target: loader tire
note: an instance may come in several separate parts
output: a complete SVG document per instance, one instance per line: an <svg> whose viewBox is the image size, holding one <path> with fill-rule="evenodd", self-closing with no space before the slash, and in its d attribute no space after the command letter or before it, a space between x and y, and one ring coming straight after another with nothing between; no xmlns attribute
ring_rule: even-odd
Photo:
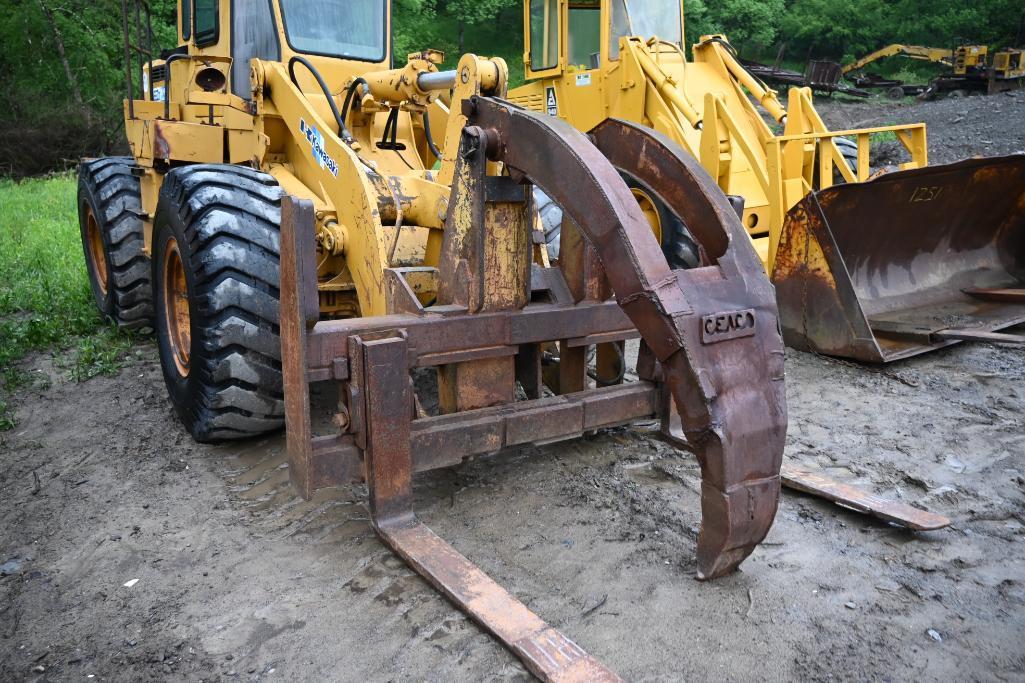
<svg viewBox="0 0 1025 683"><path fill-rule="evenodd" d="M281 190L272 176L249 168L227 165L195 165L171 170L163 182L154 223L153 262L157 339L163 373L173 407L193 438L202 443L249 437L280 429L284 422L283 386L279 332L279 245Z"/></svg>
<svg viewBox="0 0 1025 683"><path fill-rule="evenodd" d="M675 216L657 197L650 193L653 208L657 213L661 231L661 246L668 263L673 270L688 269L700 265L700 257L698 247L682 220ZM558 260L561 240L562 209L540 189L534 186L534 203L543 224L549 258ZM632 191L644 190L641 184L630 178L624 178Z"/></svg>
<svg viewBox="0 0 1025 683"><path fill-rule="evenodd" d="M852 173L857 174L858 154L858 149L856 141L843 137L836 137L834 140L842 156ZM833 172L833 185L845 184L847 181L839 170L834 167ZM821 188L819 181L819 172L816 164L814 175L814 187Z"/></svg>
<svg viewBox="0 0 1025 683"><path fill-rule="evenodd" d="M636 196L644 196L651 202L653 210L657 212L661 235L661 249L669 265L672 270L684 270L698 267L701 263L700 251L693 237L682 220L678 217L653 193L640 183L632 178L625 178L628 186Z"/></svg>
<svg viewBox="0 0 1025 683"><path fill-rule="evenodd" d="M91 287L96 305L102 315L124 329L147 331L152 328L153 310L150 263L144 252L144 228L141 213L140 182L131 172L136 162L130 157L107 157L83 162L79 167L78 206L81 237Z"/></svg>
<svg viewBox="0 0 1025 683"><path fill-rule="evenodd" d="M557 260L559 256L563 215L562 209L545 193L535 185L533 191L534 206L539 215L544 231L546 247L550 259Z"/></svg>

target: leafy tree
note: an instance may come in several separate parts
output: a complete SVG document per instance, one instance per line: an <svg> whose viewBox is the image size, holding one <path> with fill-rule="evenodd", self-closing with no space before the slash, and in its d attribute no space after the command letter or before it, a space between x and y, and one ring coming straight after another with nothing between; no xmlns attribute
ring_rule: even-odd
<svg viewBox="0 0 1025 683"><path fill-rule="evenodd" d="M708 21L712 26L719 27L714 32L727 34L727 38L738 45L751 49L757 49L770 45L775 39L778 31L779 21L784 12L784 0L720 0L708 6Z"/></svg>
<svg viewBox="0 0 1025 683"><path fill-rule="evenodd" d="M83 156L124 150L121 104L124 93L123 44L121 34L121 3L116 0L0 0L0 133L0 173L39 173ZM687 40L694 43L702 34L723 33L746 55L756 57L762 50L784 45L792 60L815 58L849 59L894 42L950 47L962 43L1025 47L1025 14L1017 0L821 0L686 0ZM445 67L452 68L463 52L503 57L508 61L513 85L522 81L522 0L392 0L395 63L403 64L408 53L428 47L444 50L448 58ZM174 47L177 0L148 0L153 9L155 44L159 47Z"/></svg>

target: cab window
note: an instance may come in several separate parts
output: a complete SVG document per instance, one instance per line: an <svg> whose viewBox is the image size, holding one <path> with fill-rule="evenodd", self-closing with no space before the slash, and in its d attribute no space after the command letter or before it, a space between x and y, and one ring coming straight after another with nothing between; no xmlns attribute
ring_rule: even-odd
<svg viewBox="0 0 1025 683"><path fill-rule="evenodd" d="M619 51L619 38L624 37L637 37L648 39L656 37L683 47L681 3L671 0L611 0L612 14L610 44L610 59L618 59Z"/></svg>
<svg viewBox="0 0 1025 683"><path fill-rule="evenodd" d="M218 0L194 0L194 13L195 39L196 45L201 47L213 44L218 41L219 33L218 8Z"/></svg>
<svg viewBox="0 0 1025 683"><path fill-rule="evenodd" d="M559 62L558 46L559 34L559 5L557 0L530 0L529 6L530 18L530 70L535 72L557 67Z"/></svg>
<svg viewBox="0 0 1025 683"><path fill-rule="evenodd" d="M281 4L287 40L294 51L360 61L379 62L386 58L386 46L387 4L385 0L282 0Z"/></svg>
<svg viewBox="0 0 1025 683"><path fill-rule="evenodd" d="M248 100L251 95L250 72L250 61L254 58L271 61L280 61L280 53L270 0L250 0L246 2L233 2L232 23L232 92Z"/></svg>
<svg viewBox="0 0 1025 683"><path fill-rule="evenodd" d="M181 0L180 5L180 17L181 33L183 41L189 41L191 37L192 21L191 15L192 5L192 0Z"/></svg>
<svg viewBox="0 0 1025 683"><path fill-rule="evenodd" d="M569 6L568 22L569 36L569 64L578 69L591 69L600 67L601 14L599 3L574 3Z"/></svg>

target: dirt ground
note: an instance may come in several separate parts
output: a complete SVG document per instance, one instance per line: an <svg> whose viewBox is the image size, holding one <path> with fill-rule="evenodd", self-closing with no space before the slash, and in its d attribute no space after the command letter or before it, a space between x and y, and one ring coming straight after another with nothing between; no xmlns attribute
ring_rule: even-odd
<svg viewBox="0 0 1025 683"><path fill-rule="evenodd" d="M786 492L768 541L732 576L706 585L693 580L699 476L695 460L655 439L652 425L609 431L587 439L482 459L417 478L416 508L430 526L543 617L630 681L903 680L1025 681L1025 352L1007 346L965 345L883 368L870 368L788 350L789 458L884 495L952 517L951 528L926 534L904 531L806 496ZM196 445L180 429L167 402L153 343L141 342L119 376L71 384L49 355L26 361L40 381L17 396L19 427L0 436L0 680L154 680L529 681L517 660L429 587L378 541L369 525L361 488L324 491L305 503L289 487L282 437L216 447ZM1025 94L900 106L828 103L823 108L833 126L927 120L935 161L1025 149Z"/></svg>

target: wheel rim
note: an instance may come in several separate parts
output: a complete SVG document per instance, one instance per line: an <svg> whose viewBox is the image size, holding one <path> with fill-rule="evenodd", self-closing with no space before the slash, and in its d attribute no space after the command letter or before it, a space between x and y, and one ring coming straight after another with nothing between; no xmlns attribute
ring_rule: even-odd
<svg viewBox="0 0 1025 683"><path fill-rule="evenodd" d="M659 243L662 244L662 234L660 214L653 198L643 190L638 188L630 188L643 214L650 225L655 236Z"/></svg>
<svg viewBox="0 0 1025 683"><path fill-rule="evenodd" d="M179 375L185 378L189 372L191 341L191 324L187 284L183 265L179 248L175 239L171 238L166 245L163 263L163 276L162 287L164 306L164 319L172 357Z"/></svg>
<svg viewBox="0 0 1025 683"><path fill-rule="evenodd" d="M91 206L86 204L86 234L91 266L101 294L106 298L108 291L108 267L101 233Z"/></svg>

